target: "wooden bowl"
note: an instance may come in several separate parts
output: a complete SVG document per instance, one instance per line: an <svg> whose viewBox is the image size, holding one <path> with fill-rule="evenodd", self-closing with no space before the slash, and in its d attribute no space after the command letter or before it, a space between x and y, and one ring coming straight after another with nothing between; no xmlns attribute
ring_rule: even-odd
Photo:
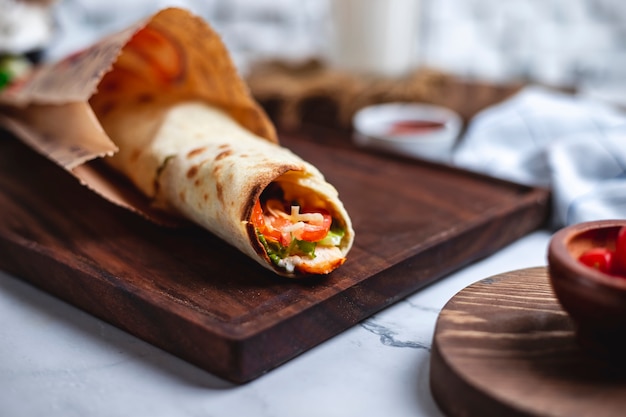
<svg viewBox="0 0 626 417"><path fill-rule="evenodd" d="M626 338L626 279L610 275L584 265L577 259L583 252L592 247L607 247L614 250L616 238L620 228L626 225L626 220L605 220L580 223L566 227L558 231L552 236L548 249L548 265L550 281L554 292L560 304L575 322L578 340L583 347L597 354L615 357L626 362Z"/></svg>

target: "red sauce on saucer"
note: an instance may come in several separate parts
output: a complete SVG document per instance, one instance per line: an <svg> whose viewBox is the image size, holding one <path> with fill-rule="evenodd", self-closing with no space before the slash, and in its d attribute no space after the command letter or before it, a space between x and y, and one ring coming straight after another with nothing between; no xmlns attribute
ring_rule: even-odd
<svg viewBox="0 0 626 417"><path fill-rule="evenodd" d="M400 120L402 121L393 122L390 127L388 133L392 135L409 135L419 133L426 133L443 128L445 123L435 121L419 120Z"/></svg>

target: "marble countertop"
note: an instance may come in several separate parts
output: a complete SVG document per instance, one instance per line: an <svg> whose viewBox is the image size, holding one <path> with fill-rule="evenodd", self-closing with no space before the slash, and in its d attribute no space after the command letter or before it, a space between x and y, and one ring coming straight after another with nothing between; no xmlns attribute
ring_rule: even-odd
<svg viewBox="0 0 626 417"><path fill-rule="evenodd" d="M487 258L475 263L404 299L261 377L244 385L233 385L189 364L33 287L16 277L0 272L0 387L0 409L2 415L16 417L45 416L49 417L182 416L246 416L269 417L318 416L362 416L429 417L442 416L430 393L429 380L430 348L438 314L449 299L468 285L487 277L508 271L546 264L546 251L551 233L540 229L526 236Z"/></svg>

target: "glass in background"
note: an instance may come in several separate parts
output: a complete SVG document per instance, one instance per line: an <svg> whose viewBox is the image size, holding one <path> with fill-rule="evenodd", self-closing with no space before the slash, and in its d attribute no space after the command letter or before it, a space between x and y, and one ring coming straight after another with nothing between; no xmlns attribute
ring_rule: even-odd
<svg viewBox="0 0 626 417"><path fill-rule="evenodd" d="M357 73L391 77L404 76L414 70L418 60L419 25L420 19L420 0L330 0L328 18L328 39L326 48L321 53L325 55L331 66Z"/></svg>

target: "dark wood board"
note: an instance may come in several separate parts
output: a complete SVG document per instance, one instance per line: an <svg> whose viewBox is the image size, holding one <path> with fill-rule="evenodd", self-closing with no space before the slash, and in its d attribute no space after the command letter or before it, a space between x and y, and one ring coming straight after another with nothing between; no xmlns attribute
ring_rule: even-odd
<svg viewBox="0 0 626 417"><path fill-rule="evenodd" d="M0 267L58 297L161 348L223 378L238 383L249 381L333 336L396 301L472 261L488 255L542 225L549 212L549 194L545 190L526 187L438 165L366 152L351 147L347 132L316 129L281 135L282 143L316 165L338 189L356 228L356 241L347 263L329 276L295 281L279 278L207 232L197 228L173 230L158 226L110 203L80 185L73 177L6 134L0 140Z"/></svg>
<svg viewBox="0 0 626 417"><path fill-rule="evenodd" d="M545 266L508 272L475 283L462 290L449 301L441 312L436 325L431 358L431 390L435 399L443 411L451 417L498 417L502 416L547 417L616 417L624 415L626 407L626 372L611 361L595 356L584 350L577 342L573 322L559 304L552 291Z"/></svg>

